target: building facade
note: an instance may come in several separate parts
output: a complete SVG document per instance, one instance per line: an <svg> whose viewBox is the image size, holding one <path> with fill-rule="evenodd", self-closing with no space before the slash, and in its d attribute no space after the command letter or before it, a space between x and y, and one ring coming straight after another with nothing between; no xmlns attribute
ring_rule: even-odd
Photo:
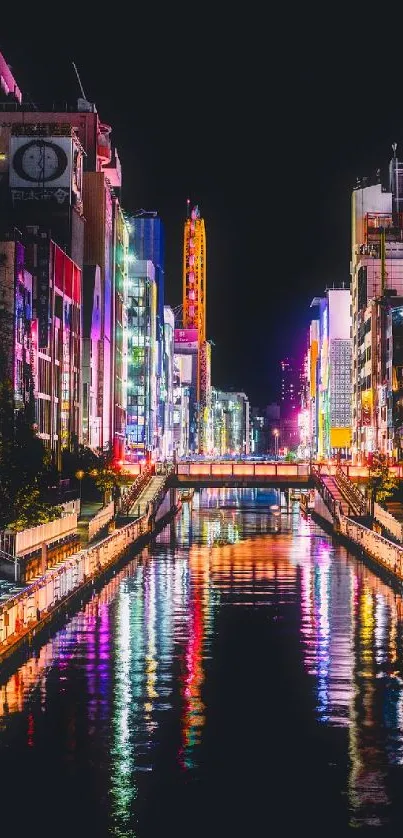
<svg viewBox="0 0 403 838"><path fill-rule="evenodd" d="M11 227L17 226L24 238L32 228L46 230L53 241L82 271L83 286L81 290L82 310L83 365L82 386L82 426L79 430L79 441L96 448L119 452L122 447L122 420L124 409L122 401L120 312L121 290L114 286L120 284L119 267L115 263L116 244L120 221L119 193L121 185L121 171L119 157L110 140L111 127L101 121L95 105L81 97L71 109L40 109L22 100L21 94L10 98L10 81L0 58L0 64L3 68L1 89L9 88L9 93L0 104L5 119L0 135L0 214ZM36 276L33 280L33 295L36 300ZM115 332L115 315L120 326ZM19 92L14 82L14 94Z"/></svg>
<svg viewBox="0 0 403 838"><path fill-rule="evenodd" d="M32 276L26 268L25 261L25 249L19 240L0 241L0 354L2 369L2 387L7 389L15 411L22 410L33 397L32 362L32 339L37 330L37 322L32 323Z"/></svg>
<svg viewBox="0 0 403 838"><path fill-rule="evenodd" d="M243 456L250 454L250 415L249 400L245 393L239 392L225 392L212 388L212 412L213 420L212 427L213 455L218 456Z"/></svg>
<svg viewBox="0 0 403 838"><path fill-rule="evenodd" d="M380 183L359 183L352 193L352 247L351 262L353 355L352 368L352 429L353 433L352 450L353 462L363 463L375 452L396 461L403 455L403 428L400 405L403 389L400 384L400 335L400 301L403 296L403 242L402 209L403 168L395 153L390 162L387 185Z"/></svg>
<svg viewBox="0 0 403 838"><path fill-rule="evenodd" d="M164 409L163 424L160 435L161 441L161 455L163 459L172 459L174 448L174 430L173 405L174 399L173 395L174 389L174 312L169 306L164 306L164 351L163 355L161 400L164 405Z"/></svg>
<svg viewBox="0 0 403 838"><path fill-rule="evenodd" d="M335 288L326 290L326 295L321 298L314 298L311 305L317 313L311 324L309 336L309 347L306 368L309 375L309 399L305 408L311 412L305 423L311 430L312 434L309 455L320 459L336 457L349 458L351 448L351 370L352 354L351 323L351 297L350 290L346 288Z"/></svg>
<svg viewBox="0 0 403 838"><path fill-rule="evenodd" d="M156 211L149 211L142 209L127 218L130 229L131 251L135 259L152 262L154 270L154 277L156 292L156 408L156 448L161 452L164 447L163 432L166 413L166 385L164 381L164 354L165 350L164 335L165 276L165 230L163 222Z"/></svg>
<svg viewBox="0 0 403 838"><path fill-rule="evenodd" d="M127 314L127 397L126 456L133 461L146 457L159 457L157 443L157 385L156 332L157 298L154 268L152 261L129 259Z"/></svg>

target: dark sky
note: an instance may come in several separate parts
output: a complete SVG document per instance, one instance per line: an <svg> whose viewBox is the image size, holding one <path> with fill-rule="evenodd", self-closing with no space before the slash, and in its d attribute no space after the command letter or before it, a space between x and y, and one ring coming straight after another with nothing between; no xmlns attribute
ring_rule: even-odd
<svg viewBox="0 0 403 838"><path fill-rule="evenodd" d="M242 14L206 10L202 5L177 7L133 4L130 19L120 6L94 29L80 20L79 8L50 13L41 4L36 15L17 23L1 20L0 46L21 87L36 102L73 100L80 94L71 62L76 62L88 100L95 102L101 119L113 125L112 138L118 149L123 168L123 206L128 212L141 208L157 210L165 223L167 242L166 267L166 303L176 307L182 300L182 241L187 197L199 205L207 229L207 333L213 342L212 377L214 386L246 390L253 405L276 399L278 362L282 356L300 354L305 346L311 299L331 284L349 283L351 191L358 176L371 176L379 166L385 172L394 140L403 147L403 118L400 50L393 49L393 33L400 26L397 18L385 37L359 19L356 28L350 12L348 21L299 12L290 6L260 19L241 6Z"/></svg>

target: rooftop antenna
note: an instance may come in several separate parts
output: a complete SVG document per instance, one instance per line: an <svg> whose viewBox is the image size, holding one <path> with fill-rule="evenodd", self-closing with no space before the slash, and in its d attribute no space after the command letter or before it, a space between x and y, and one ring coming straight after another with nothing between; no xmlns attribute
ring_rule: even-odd
<svg viewBox="0 0 403 838"><path fill-rule="evenodd" d="M76 64L74 63L76 62L72 62L72 65L74 69L80 88L83 99L84 99L88 101L83 88L81 81Z"/></svg>
<svg viewBox="0 0 403 838"><path fill-rule="evenodd" d="M397 142L392 143L392 147L394 158L394 164L395 186L395 194L396 206L397 220L399 217L399 181L398 170L397 147Z"/></svg>
<svg viewBox="0 0 403 838"><path fill-rule="evenodd" d="M186 205L187 209L186 214L186 218L189 218L190 216L190 200L191 199L187 198Z"/></svg>

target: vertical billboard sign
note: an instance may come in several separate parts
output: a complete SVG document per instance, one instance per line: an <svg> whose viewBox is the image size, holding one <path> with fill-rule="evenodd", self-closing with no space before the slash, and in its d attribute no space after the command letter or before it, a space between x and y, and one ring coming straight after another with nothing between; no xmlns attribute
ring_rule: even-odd
<svg viewBox="0 0 403 838"><path fill-rule="evenodd" d="M36 397L38 390L38 323L36 319L31 322L31 367L32 371L33 385L34 394Z"/></svg>
<svg viewBox="0 0 403 838"><path fill-rule="evenodd" d="M38 240L37 249L37 306L38 328L38 348L47 348L49 341L49 283L50 279L49 274L49 242L47 238L43 238Z"/></svg>

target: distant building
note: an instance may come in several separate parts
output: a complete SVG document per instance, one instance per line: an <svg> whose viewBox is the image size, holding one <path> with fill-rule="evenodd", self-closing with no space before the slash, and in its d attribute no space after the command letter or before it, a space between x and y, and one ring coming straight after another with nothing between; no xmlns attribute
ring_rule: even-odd
<svg viewBox="0 0 403 838"><path fill-rule="evenodd" d="M311 342L312 362L316 359L316 370L311 369L312 383L315 382L316 390L311 402L312 408L315 412L315 419L312 423L316 434L312 445L313 453L320 458L340 456L345 458L349 456L351 445L351 380L352 340L350 336L351 324L351 294L349 288L329 288L323 298L315 298L311 305L319 312L311 325Z"/></svg>
<svg viewBox="0 0 403 838"><path fill-rule="evenodd" d="M239 392L225 392L212 388L213 442L213 450L216 455L226 455L239 456L250 453L250 427L249 400L245 393Z"/></svg>
<svg viewBox="0 0 403 838"><path fill-rule="evenodd" d="M173 436L174 454L178 457L183 457L188 455L190 450L190 385L192 373L191 370L191 357L175 352L173 362Z"/></svg>
<svg viewBox="0 0 403 838"><path fill-rule="evenodd" d="M161 456L165 459L171 459L173 455L174 443L173 404L174 372L174 311L168 306L164 306L164 334L162 371L160 392L161 402L164 406L163 423L161 430Z"/></svg>
<svg viewBox="0 0 403 838"><path fill-rule="evenodd" d="M300 379L300 370L296 365L294 359L286 358L280 362L280 371L281 375L280 384L280 415L282 419L290 419L296 417L299 409Z"/></svg>
<svg viewBox="0 0 403 838"><path fill-rule="evenodd" d="M151 262L153 266L156 298L155 302L156 310L155 338L156 390L155 396L156 406L155 428L156 438L155 446L158 451L162 451L164 447L163 432L166 413L166 388L164 384L164 318L165 292L165 231L163 222L156 211L142 209L127 217L130 228L131 252L133 259Z"/></svg>
<svg viewBox="0 0 403 838"><path fill-rule="evenodd" d="M256 407L251 407L250 412L250 453L256 456L261 456L267 453L268 449L268 432L267 417L264 408Z"/></svg>
<svg viewBox="0 0 403 838"><path fill-rule="evenodd" d="M156 397L157 377L156 352L156 290L154 268L152 261L129 259L128 299L127 304L127 410L126 443L128 459L137 459L148 455L154 457L158 456L156 422L156 413L157 401Z"/></svg>

